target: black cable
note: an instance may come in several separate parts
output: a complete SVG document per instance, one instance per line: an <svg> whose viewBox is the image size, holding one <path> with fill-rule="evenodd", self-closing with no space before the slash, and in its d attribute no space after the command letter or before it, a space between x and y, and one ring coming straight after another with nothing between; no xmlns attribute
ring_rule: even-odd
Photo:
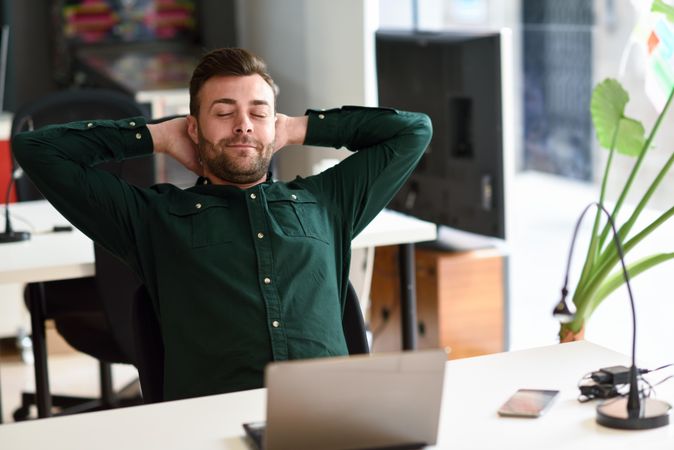
<svg viewBox="0 0 674 450"><path fill-rule="evenodd" d="M670 375L652 385L654 387L659 385L673 378L674 378L674 375Z"/></svg>
<svg viewBox="0 0 674 450"><path fill-rule="evenodd" d="M13 168L10 174L9 182L6 190L5 203L4 202L5 208L5 234L12 234L13 230L11 224L9 209L10 198L15 178L14 170Z"/></svg>
<svg viewBox="0 0 674 450"><path fill-rule="evenodd" d="M674 363L669 363L671 364L667 364L654 369L640 369L644 371L641 373L650 373L664 369L670 367L674 366Z"/></svg>

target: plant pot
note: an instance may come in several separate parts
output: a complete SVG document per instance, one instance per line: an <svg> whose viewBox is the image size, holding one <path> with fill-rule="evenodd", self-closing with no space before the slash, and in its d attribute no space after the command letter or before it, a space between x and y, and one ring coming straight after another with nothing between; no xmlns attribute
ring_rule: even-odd
<svg viewBox="0 0 674 450"><path fill-rule="evenodd" d="M584 325L578 332L574 332L568 328L564 328L560 329L560 343L565 343L579 341L584 340Z"/></svg>

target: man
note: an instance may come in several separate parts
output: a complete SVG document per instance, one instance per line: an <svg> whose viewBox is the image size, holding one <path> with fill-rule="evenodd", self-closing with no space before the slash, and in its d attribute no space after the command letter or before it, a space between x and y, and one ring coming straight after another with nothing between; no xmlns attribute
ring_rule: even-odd
<svg viewBox="0 0 674 450"><path fill-rule="evenodd" d="M431 125L427 115L383 109L348 107L326 111L308 111L304 117L289 117L275 112L275 86L262 60L242 49L219 49L205 55L195 70L190 85L190 116L149 125L141 118L113 121L76 122L17 135L13 141L14 155L47 199L78 228L129 264L144 282L158 311L165 347L165 399L174 399L261 387L264 367L269 361L348 354L340 321L348 282L351 241L386 205L415 167L430 139ZM207 181L186 191L165 183L143 190L95 167L99 162L150 155L153 151L170 155ZM352 149L356 153L322 174L285 183L272 181L267 173L272 154L288 144L302 144Z"/></svg>

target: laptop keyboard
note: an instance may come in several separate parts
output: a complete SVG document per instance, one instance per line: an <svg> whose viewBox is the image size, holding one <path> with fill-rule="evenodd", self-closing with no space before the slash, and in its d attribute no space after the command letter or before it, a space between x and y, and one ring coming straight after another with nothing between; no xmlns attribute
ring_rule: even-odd
<svg viewBox="0 0 674 450"><path fill-rule="evenodd" d="M255 450L263 450L263 439L265 428L265 422L256 422L254 423L244 423L243 427L247 435ZM416 450L426 448L425 444L417 443L419 444L409 444L374 448L360 449L361 450Z"/></svg>

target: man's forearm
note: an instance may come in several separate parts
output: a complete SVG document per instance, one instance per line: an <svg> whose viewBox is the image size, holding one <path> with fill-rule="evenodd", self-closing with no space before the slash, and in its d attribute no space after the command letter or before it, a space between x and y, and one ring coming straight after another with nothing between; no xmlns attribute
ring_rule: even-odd
<svg viewBox="0 0 674 450"><path fill-rule="evenodd" d="M153 145L153 149L155 153L160 153L164 151L166 147L166 142L165 133L163 129L165 127L164 123L160 123L156 124L148 124L147 128L149 131L152 139Z"/></svg>
<svg viewBox="0 0 674 450"><path fill-rule="evenodd" d="M302 116L298 117L289 117L287 127L288 141L288 145L300 145L304 143L306 136L308 120L308 116Z"/></svg>

